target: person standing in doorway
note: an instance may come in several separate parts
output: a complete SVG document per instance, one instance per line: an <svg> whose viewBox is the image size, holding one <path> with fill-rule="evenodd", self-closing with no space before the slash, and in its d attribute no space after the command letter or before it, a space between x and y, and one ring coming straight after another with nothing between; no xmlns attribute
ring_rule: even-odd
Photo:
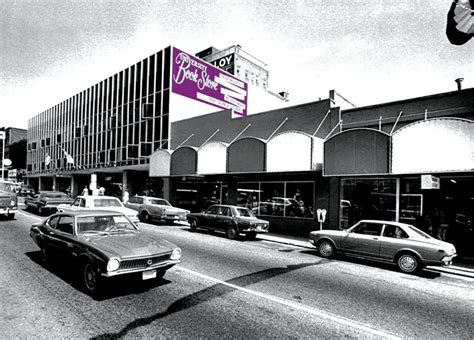
<svg viewBox="0 0 474 340"><path fill-rule="evenodd" d="M129 194L127 190L125 190L123 194L122 200L125 205L129 200Z"/></svg>
<svg viewBox="0 0 474 340"><path fill-rule="evenodd" d="M88 185L86 185L83 190L82 193L83 196L88 196L89 192L87 186Z"/></svg>

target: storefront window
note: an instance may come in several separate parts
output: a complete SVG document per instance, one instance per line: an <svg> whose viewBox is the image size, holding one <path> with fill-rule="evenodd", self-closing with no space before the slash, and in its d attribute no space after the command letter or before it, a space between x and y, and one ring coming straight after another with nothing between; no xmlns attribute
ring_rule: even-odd
<svg viewBox="0 0 474 340"><path fill-rule="evenodd" d="M377 219L382 220L395 221L396 217L396 179L376 179L366 180L344 179L341 182L341 197L339 210L340 221L339 225L340 229L345 229L351 226L361 219Z"/></svg>
<svg viewBox="0 0 474 340"><path fill-rule="evenodd" d="M238 183L238 190L237 205L244 206L253 210L256 214L263 215L273 215L285 217L304 218L313 218L314 188L314 182L257 182L253 183Z"/></svg>

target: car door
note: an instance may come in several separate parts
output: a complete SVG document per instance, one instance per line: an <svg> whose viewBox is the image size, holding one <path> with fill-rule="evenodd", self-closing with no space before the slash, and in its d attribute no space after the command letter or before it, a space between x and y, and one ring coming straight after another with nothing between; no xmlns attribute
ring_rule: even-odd
<svg viewBox="0 0 474 340"><path fill-rule="evenodd" d="M217 229L221 230L225 230L229 227L228 226L232 225L232 213L230 208L228 207L219 207L219 208L215 217L214 224L214 228Z"/></svg>
<svg viewBox="0 0 474 340"><path fill-rule="evenodd" d="M69 215L62 215L59 220L56 226L55 239L55 246L57 250L61 253L69 255L71 254L73 246L74 226L74 218Z"/></svg>
<svg viewBox="0 0 474 340"><path fill-rule="evenodd" d="M378 257L379 255L380 241L383 224L372 222L362 222L350 229L348 233L344 237L342 244L343 250L354 255L360 255L374 257Z"/></svg>
<svg viewBox="0 0 474 340"><path fill-rule="evenodd" d="M407 245L407 240L410 236L400 227L395 225L387 224L384 227L383 233L381 238L380 251L380 257L387 260L392 260L400 248L401 249Z"/></svg>
<svg viewBox="0 0 474 340"><path fill-rule="evenodd" d="M58 246L57 240L56 231L57 224L59 220L59 216L57 215L51 217L45 221L41 228L41 232L43 236L43 240L45 243L47 248L52 249L56 249Z"/></svg>
<svg viewBox="0 0 474 340"><path fill-rule="evenodd" d="M201 222L202 225L209 228L215 228L215 219L221 207L217 206L212 206L206 210L201 216L202 221Z"/></svg>

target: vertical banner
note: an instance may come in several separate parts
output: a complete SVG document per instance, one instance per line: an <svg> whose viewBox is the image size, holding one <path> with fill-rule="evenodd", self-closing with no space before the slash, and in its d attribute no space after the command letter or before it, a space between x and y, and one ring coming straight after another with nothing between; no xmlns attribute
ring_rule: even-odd
<svg viewBox="0 0 474 340"><path fill-rule="evenodd" d="M248 84L230 74L200 59L173 47L172 60L172 92L213 106L222 109L231 109L236 115L247 116L247 106Z"/></svg>

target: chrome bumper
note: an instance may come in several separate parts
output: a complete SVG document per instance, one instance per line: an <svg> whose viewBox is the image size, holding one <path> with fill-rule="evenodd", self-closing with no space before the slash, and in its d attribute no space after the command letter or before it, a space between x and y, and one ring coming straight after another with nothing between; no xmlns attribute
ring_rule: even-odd
<svg viewBox="0 0 474 340"><path fill-rule="evenodd" d="M138 273L155 269L166 268L170 268L175 265L181 262L181 260L168 260L148 267L142 268L134 268L109 272L104 272L100 274L104 277L110 277L129 274Z"/></svg>
<svg viewBox="0 0 474 340"><path fill-rule="evenodd" d="M7 214L14 213L18 212L18 208L17 207L14 207L10 208L0 208L0 214Z"/></svg>

